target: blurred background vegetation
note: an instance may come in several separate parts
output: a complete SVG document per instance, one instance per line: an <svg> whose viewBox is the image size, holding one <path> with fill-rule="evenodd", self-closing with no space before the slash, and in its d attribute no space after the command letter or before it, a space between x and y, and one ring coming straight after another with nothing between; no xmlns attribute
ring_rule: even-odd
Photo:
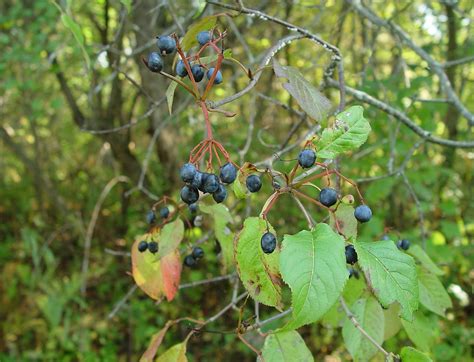
<svg viewBox="0 0 474 362"><path fill-rule="evenodd" d="M140 291L131 292L129 249L135 236L146 231L145 215L157 196L168 195L178 198L178 168L187 160L190 149L202 139L204 130L201 114L182 90L177 91L171 117L163 100L169 81L148 71L140 61L154 47L154 36L176 32L181 35L197 17L224 11L199 1L136 0L60 1L3 0L0 4L0 318L0 361L41 360L138 360L151 338L169 319L182 316L207 317L224 307L233 288L229 281L182 290L173 302L156 304ZM424 142L411 154L420 138L397 120L371 106L363 106L373 130L366 145L356 153L340 158L341 172L356 180L389 174L403 164L404 174L361 183L362 190L375 213L373 222L363 229L365 238L378 239L388 227L425 248L445 273L441 278L455 304L446 319L430 316L439 329L428 346L437 361L466 361L471 358L474 339L473 320L474 149L455 149ZM387 31L374 26L352 11L344 1L286 1L250 0L245 4L308 29L340 48L344 58L346 82L403 111L420 126L438 136L450 139L473 139L467 120L444 101L439 83L426 63ZM251 144L244 161L259 162L285 146L296 142L315 124L291 109L299 110L271 71L267 69L255 90L225 108L239 114L233 118L211 115L217 137L240 164L239 152L245 145L250 118L256 119ZM474 56L474 5L471 0L447 1L370 1L365 2L379 15L400 25L422 48L442 63ZM226 45L242 63L254 70L267 49L289 33L287 28L242 15L231 19L221 17L219 28L229 30ZM190 360L254 360L254 354L230 333L202 333L188 342ZM277 56L280 62L297 66L312 84L320 84L330 56L308 39L290 45ZM341 342L340 328L325 322L300 329L316 360L349 360L349 356ZM471 61L446 68L452 85L471 112L474 102L474 70ZM269 215L279 234L299 231L306 222L289 199ZM235 64L224 63L224 84L212 92L212 100L231 95L247 85L248 79ZM213 237L204 245L207 260L196 270L183 272L182 283L220 275ZM242 215L259 213L270 185L261 194L235 207L235 230L240 228ZM94 209L107 183L122 174L129 179L114 186L103 200L87 253L88 229ZM181 341L188 331L184 324L169 331L161 349ZM238 315L230 313L211 328L221 332L235 328ZM388 351L411 343L404 332L386 342ZM324 93L337 105L339 91L325 88ZM113 310L129 291L131 295L118 310ZM274 163L280 170L289 167L283 161ZM293 159L298 147L282 158ZM427 235L423 242L420 214ZM141 180L144 159L150 160ZM325 216L314 211L318 220ZM232 197L226 205L235 205ZM252 343L260 343L256 334Z"/></svg>

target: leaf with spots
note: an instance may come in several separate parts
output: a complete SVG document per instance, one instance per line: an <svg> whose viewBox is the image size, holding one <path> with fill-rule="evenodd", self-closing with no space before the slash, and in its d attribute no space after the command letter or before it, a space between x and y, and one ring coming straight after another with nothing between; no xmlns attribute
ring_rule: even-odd
<svg viewBox="0 0 474 362"><path fill-rule="evenodd" d="M287 331L285 332L279 332L271 334L266 337L262 351L263 361L280 362L288 362L293 361L306 362L315 361L310 351L306 345L302 337L295 331Z"/></svg>
<svg viewBox="0 0 474 362"><path fill-rule="evenodd" d="M235 255L240 279L252 298L263 304L280 308L281 296L281 289L279 275L278 264L279 250L278 246L272 254L266 254L263 252L260 244L262 235L267 231L267 224L264 219L256 217L250 217L245 220L243 228L237 236L235 240ZM274 231L269 224L270 231L274 234Z"/></svg>
<svg viewBox="0 0 474 362"><path fill-rule="evenodd" d="M345 238L348 240L351 238L356 239L357 237L357 229L358 223L354 215L354 209L352 206L344 204L340 204L337 209L335 213L335 218L331 212L330 215L330 224L335 230L335 220L337 220L341 231Z"/></svg>
<svg viewBox="0 0 474 362"><path fill-rule="evenodd" d="M359 263L365 274L368 283L371 287L374 293L384 307L388 307L392 303L396 301L401 305L401 317L407 320L411 320L414 311L417 310L419 301L418 282L415 263L412 257L398 250L394 243L388 239L383 241L369 242L358 241L354 243L356 251L358 255Z"/></svg>
<svg viewBox="0 0 474 362"><path fill-rule="evenodd" d="M282 328L285 330L295 329L318 320L332 307L341 294L348 278L348 274L345 260L344 239L332 230L329 225L320 222L312 232L304 230L294 235L285 235L280 256L280 268L283 279L291 288L292 296L292 318L287 325Z"/></svg>
<svg viewBox="0 0 474 362"><path fill-rule="evenodd" d="M370 123L363 117L363 107L359 106L352 106L337 115L335 124L331 127L326 128L323 132L320 139L316 143L317 153L320 158L332 159L336 157L340 154L348 151L355 150L365 143L371 130Z"/></svg>

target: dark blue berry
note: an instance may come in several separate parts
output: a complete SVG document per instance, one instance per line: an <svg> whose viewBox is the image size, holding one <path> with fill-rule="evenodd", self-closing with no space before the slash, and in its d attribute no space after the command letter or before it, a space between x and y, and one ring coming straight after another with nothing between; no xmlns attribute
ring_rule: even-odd
<svg viewBox="0 0 474 362"><path fill-rule="evenodd" d="M148 248L148 243L145 241L140 241L138 245L138 250L139 252L143 252L147 250Z"/></svg>
<svg viewBox="0 0 474 362"><path fill-rule="evenodd" d="M372 212L370 208L366 205L361 205L355 208L354 215L357 220L362 223L368 222L371 218L372 216Z"/></svg>
<svg viewBox="0 0 474 362"><path fill-rule="evenodd" d="M188 73L185 66L184 62L181 60L179 60L176 65L176 74L181 77L183 77L187 76Z"/></svg>
<svg viewBox="0 0 474 362"><path fill-rule="evenodd" d="M198 33L197 38L198 41L201 46L205 45L207 43L211 40L211 35L210 31L200 31L202 32Z"/></svg>
<svg viewBox="0 0 474 362"><path fill-rule="evenodd" d="M346 263L353 265L354 264L357 262L358 258L356 251L353 245L347 245L345 248Z"/></svg>
<svg viewBox="0 0 474 362"><path fill-rule="evenodd" d="M159 72L163 69L163 62L161 57L157 52L153 52L149 54L147 65L150 71L158 73Z"/></svg>
<svg viewBox="0 0 474 362"><path fill-rule="evenodd" d="M164 207L160 209L160 216L164 219L166 219L169 215L170 211L169 211L168 207Z"/></svg>
<svg viewBox="0 0 474 362"><path fill-rule="evenodd" d="M237 176L237 170L235 166L231 163L230 162L223 165L220 170L220 178L223 183L229 184L234 182Z"/></svg>
<svg viewBox="0 0 474 362"><path fill-rule="evenodd" d="M199 193L197 189L192 186L185 185L181 190L180 194L182 201L189 205L195 203L199 198Z"/></svg>
<svg viewBox="0 0 474 362"><path fill-rule="evenodd" d="M211 193L211 194L215 192L219 189L219 181L218 177L214 174L207 174L203 183L203 189L205 193Z"/></svg>
<svg viewBox="0 0 474 362"><path fill-rule="evenodd" d="M194 247L192 253L192 257L197 260L202 258L204 256L204 252L202 248L200 247Z"/></svg>
<svg viewBox="0 0 474 362"><path fill-rule="evenodd" d="M173 53L176 49L176 41L170 36L160 36L157 41L157 45L160 50L161 53L169 54Z"/></svg>
<svg viewBox="0 0 474 362"><path fill-rule="evenodd" d="M158 243L154 241L153 241L149 243L148 244L148 250L152 253L154 254L158 252Z"/></svg>
<svg viewBox="0 0 474 362"><path fill-rule="evenodd" d="M184 260L184 265L188 267L194 267L197 263L196 259L191 255L187 255Z"/></svg>
<svg viewBox="0 0 474 362"><path fill-rule="evenodd" d="M146 218L147 223L149 224L153 224L156 220L156 216L153 210L149 210L147 213Z"/></svg>
<svg viewBox="0 0 474 362"><path fill-rule="evenodd" d="M252 193L257 192L261 189L262 185L262 180L261 182L260 176L256 175L251 175L247 177L246 182L247 189Z"/></svg>
<svg viewBox="0 0 474 362"><path fill-rule="evenodd" d="M261 247L264 253L268 254L272 253L275 250L276 246L276 236L269 232L267 232L262 236L261 241Z"/></svg>
<svg viewBox="0 0 474 362"><path fill-rule="evenodd" d="M192 182L195 175L197 171L196 167L192 164L190 163L186 163L181 167L180 174L181 179L185 182Z"/></svg>
<svg viewBox="0 0 474 362"><path fill-rule="evenodd" d="M192 181L191 180L191 185L196 188L201 189L203 184L204 176L204 174L199 171L196 171L196 172Z"/></svg>
<svg viewBox="0 0 474 362"><path fill-rule="evenodd" d="M203 79L204 75L204 71L202 67L198 64L196 64L191 67L191 69L193 77L196 82L200 82Z"/></svg>
<svg viewBox="0 0 474 362"><path fill-rule="evenodd" d="M214 84L218 84L222 83L223 79L223 77L221 72L222 71L218 70L216 76L214 80ZM215 68L213 67L211 67L207 72L207 79L210 80L214 72Z"/></svg>
<svg viewBox="0 0 474 362"><path fill-rule="evenodd" d="M216 203L220 203L224 201L226 199L227 195L227 191L223 184L219 184L218 189L217 191L212 194L214 199Z"/></svg>
<svg viewBox="0 0 474 362"><path fill-rule="evenodd" d="M198 205L195 203L191 204L189 206L189 211L193 214L195 214L198 210Z"/></svg>
<svg viewBox="0 0 474 362"><path fill-rule="evenodd" d="M320 192L319 196L319 200L324 206L329 207L333 205L337 202L337 192L335 189L331 188L323 188Z"/></svg>
<svg viewBox="0 0 474 362"><path fill-rule="evenodd" d="M405 239L404 239L397 241L397 247L400 249L404 250L408 250L410 246L410 244L409 240Z"/></svg>
<svg viewBox="0 0 474 362"><path fill-rule="evenodd" d="M309 168L313 166L316 160L316 154L314 150L309 149L305 149L300 152L300 153L298 157L298 161L299 165L303 168Z"/></svg>

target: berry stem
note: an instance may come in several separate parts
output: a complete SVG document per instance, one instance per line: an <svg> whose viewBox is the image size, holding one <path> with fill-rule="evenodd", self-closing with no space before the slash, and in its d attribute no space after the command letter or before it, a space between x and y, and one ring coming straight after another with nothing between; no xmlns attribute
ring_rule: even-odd
<svg viewBox="0 0 474 362"><path fill-rule="evenodd" d="M201 99L200 104L205 120L207 136L208 141L213 139L213 135L211 126L209 118L209 114L204 100L202 100Z"/></svg>
<svg viewBox="0 0 474 362"><path fill-rule="evenodd" d="M172 75L162 71L160 71L160 74L176 82L182 86L184 88L196 99L198 98L198 94L197 94L187 85L181 80L178 78Z"/></svg>

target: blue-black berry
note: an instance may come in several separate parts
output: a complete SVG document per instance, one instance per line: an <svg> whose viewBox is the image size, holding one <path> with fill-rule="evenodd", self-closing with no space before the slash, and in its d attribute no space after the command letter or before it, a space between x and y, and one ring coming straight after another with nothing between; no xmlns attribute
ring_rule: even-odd
<svg viewBox="0 0 474 362"><path fill-rule="evenodd" d="M192 182L195 175L197 171L196 167L192 164L191 163L187 163L183 165L180 170L180 175L181 179L185 182Z"/></svg>
<svg viewBox="0 0 474 362"><path fill-rule="evenodd" d="M212 194L213 198L214 199L216 203L221 203L226 199L227 195L227 191L224 185L220 184L219 183L218 190Z"/></svg>
<svg viewBox="0 0 474 362"><path fill-rule="evenodd" d="M203 79L204 75L204 71L202 67L198 64L196 64L191 67L191 69L193 77L196 82L200 82Z"/></svg>
<svg viewBox="0 0 474 362"><path fill-rule="evenodd" d="M194 188L193 186L185 185L181 190L180 194L182 201L189 205L195 203L199 198L199 194L198 189Z"/></svg>
<svg viewBox="0 0 474 362"><path fill-rule="evenodd" d="M362 223L368 222L371 218L372 216L372 212L370 208L366 205L361 205L355 208L354 215L357 220Z"/></svg>
<svg viewBox="0 0 474 362"><path fill-rule="evenodd" d="M193 214L197 213L198 209L198 205L197 203L193 203L188 206L189 207L189 211Z"/></svg>
<svg viewBox="0 0 474 362"><path fill-rule="evenodd" d="M329 207L333 205L337 202L337 192L335 189L331 188L323 188L320 192L319 196L319 200L324 206Z"/></svg>
<svg viewBox="0 0 474 362"><path fill-rule="evenodd" d="M252 193L258 192L261 188L262 186L262 182L260 176L256 175L251 175L247 177L246 182L247 189Z"/></svg>
<svg viewBox="0 0 474 362"><path fill-rule="evenodd" d="M191 254L193 258L197 260L202 258L203 256L204 258L204 250L200 247L196 247L194 248L193 249L192 254Z"/></svg>
<svg viewBox="0 0 474 362"><path fill-rule="evenodd" d="M139 252L143 252L147 250L148 248L148 244L147 242L142 240L142 241L139 242L138 246L138 250Z"/></svg>
<svg viewBox="0 0 474 362"><path fill-rule="evenodd" d="M223 77L221 72L222 71L218 70L216 76L214 80L214 84L218 84L222 83L223 79ZM215 68L213 67L211 67L207 72L207 79L210 80L214 72Z"/></svg>
<svg viewBox="0 0 474 362"><path fill-rule="evenodd" d="M397 241L397 247L400 249L404 250L408 250L410 246L410 244L409 240L405 239L404 239Z"/></svg>
<svg viewBox="0 0 474 362"><path fill-rule="evenodd" d="M147 213L146 218L147 223L149 224L153 224L156 220L156 216L153 210L149 210Z"/></svg>
<svg viewBox="0 0 474 362"><path fill-rule="evenodd" d="M158 252L158 243L154 241L153 241L149 243L148 244L148 250L152 253L154 254Z"/></svg>
<svg viewBox="0 0 474 362"><path fill-rule="evenodd" d="M219 189L219 181L218 177L214 174L207 174L204 180L203 181L203 192L207 193L211 193L211 194L215 192Z"/></svg>
<svg viewBox="0 0 474 362"><path fill-rule="evenodd" d="M160 209L160 216L164 219L165 219L169 216L170 212L168 207L164 207Z"/></svg>
<svg viewBox="0 0 474 362"><path fill-rule="evenodd" d="M261 241L261 247L264 253L268 254L272 253L275 250L276 246L276 236L269 232L267 232L262 236Z"/></svg>
<svg viewBox="0 0 474 362"><path fill-rule="evenodd" d="M357 262L358 258L356 251L353 245L347 245L345 248L346 263L353 265L354 264Z"/></svg>
<svg viewBox="0 0 474 362"><path fill-rule="evenodd" d="M191 255L187 255L184 260L184 265L188 267L194 267L197 263L196 259Z"/></svg>
<svg viewBox="0 0 474 362"><path fill-rule="evenodd" d="M181 77L183 77L187 76L188 73L185 66L184 62L181 60L179 60L176 65L176 74Z"/></svg>
<svg viewBox="0 0 474 362"><path fill-rule="evenodd" d="M210 31L200 31L202 32L198 33L197 38L198 41L201 46L205 45L207 43L211 40L211 35Z"/></svg>
<svg viewBox="0 0 474 362"><path fill-rule="evenodd" d="M161 53L169 54L173 53L176 49L176 41L170 36L160 36L157 41L157 45L160 50Z"/></svg>
<svg viewBox="0 0 474 362"><path fill-rule="evenodd" d="M220 179L223 183L230 184L234 182L237 176L237 170L235 166L231 163L230 162L223 165L220 170Z"/></svg>
<svg viewBox="0 0 474 362"><path fill-rule="evenodd" d="M203 185L204 175L202 172L198 171L196 171L196 172L192 181L191 180L191 185L196 188L201 189Z"/></svg>
<svg viewBox="0 0 474 362"><path fill-rule="evenodd" d="M316 160L316 154L314 150L308 149L304 149L299 153L298 160L299 165L303 168L309 168L313 166Z"/></svg>
<svg viewBox="0 0 474 362"><path fill-rule="evenodd" d="M163 62L161 57L157 52L153 52L149 54L148 59L147 65L150 71L157 73L161 71L163 68Z"/></svg>

